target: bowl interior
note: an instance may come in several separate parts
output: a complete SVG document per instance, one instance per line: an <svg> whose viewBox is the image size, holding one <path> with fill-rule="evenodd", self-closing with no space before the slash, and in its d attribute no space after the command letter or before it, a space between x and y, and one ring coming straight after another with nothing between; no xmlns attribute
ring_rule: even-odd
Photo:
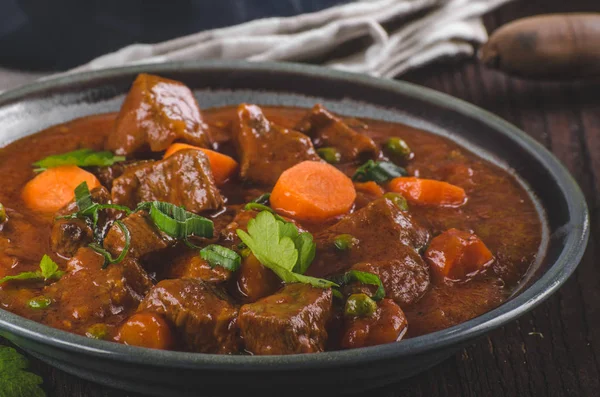
<svg viewBox="0 0 600 397"><path fill-rule="evenodd" d="M495 310L449 329L394 344L341 352L330 352L318 355L267 357L234 357L155 351L143 355L161 359L165 365L215 365L245 363L269 365L273 363L292 365L329 365L355 359L358 353L365 360L422 352L470 339L504 323L531 309L557 289L575 269L585 248L589 231L587 208L579 188L565 169L548 151L511 125L488 113L450 97L413 85L370 78L299 65L228 63L147 65L65 77L36 84L0 96L0 148L8 143L52 125L87 115L116 111L136 74L145 71L182 81L193 89L201 108L238 104L242 102L270 105L310 107L319 101L338 114L404 123L449 137L468 149L513 174L530 193L544 222L544 240L538 259L510 300ZM0 310L0 327L8 334L16 334L75 350L80 349L101 354L115 354L126 360L135 361L142 349L89 339L53 329Z"/></svg>

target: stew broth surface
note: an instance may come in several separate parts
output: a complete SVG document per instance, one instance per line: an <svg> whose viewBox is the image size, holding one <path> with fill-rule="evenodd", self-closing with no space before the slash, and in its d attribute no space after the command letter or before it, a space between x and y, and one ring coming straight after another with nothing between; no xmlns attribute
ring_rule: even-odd
<svg viewBox="0 0 600 397"><path fill-rule="evenodd" d="M434 236L450 228L474 232L494 254L495 260L491 268L465 282L433 284L419 301L403 309L408 321L408 338L452 326L482 314L500 305L509 296L535 260L541 243L542 225L537 211L528 193L509 173L480 158L446 138L400 124L371 120L345 119L356 131L368 135L380 146L391 136L400 136L410 145L415 157L405 165L410 174L418 177L442 180L461 187L466 191L469 202L458 208L411 206L410 213ZM65 270L67 260L51 252L49 241L53 217L29 210L21 198L22 187L35 176L31 164L47 156L84 148L103 150L106 136L113 129L116 114L103 114L86 117L52 127L12 143L0 150L0 174L3 182L0 191L0 202L6 207L9 221L0 226L0 277L38 269L40 258L47 253ZM0 304L2 308L53 327L68 329L64 319L53 314L58 309L52 305L43 310L29 308L27 301L40 294L42 286L30 287L7 283L0 286ZM219 188L226 200L226 208L212 215L217 231L232 220L236 210L242 205L266 190L243 185L234 180ZM229 127L235 111L234 107L204 109L202 114L220 151L235 157L235 150L230 141ZM262 107L267 118L274 123L291 129L305 116L307 109L275 107ZM116 326L132 314L131 310L116 309L113 316L106 319L112 336ZM311 233L317 233L333 223L302 224ZM371 199L358 192L354 211L364 207ZM355 170L356 165L339 166L350 177ZM386 249L384 237L381 245L371 247L374 251ZM85 333L83 329L72 329L73 333Z"/></svg>

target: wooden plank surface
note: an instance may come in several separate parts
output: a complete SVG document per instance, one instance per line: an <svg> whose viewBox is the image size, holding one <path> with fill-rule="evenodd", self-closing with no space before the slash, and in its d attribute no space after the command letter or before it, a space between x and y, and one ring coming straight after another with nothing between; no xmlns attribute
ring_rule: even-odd
<svg viewBox="0 0 600 397"><path fill-rule="evenodd" d="M595 258L600 242L599 220L600 190L600 81L563 83L528 82L507 77L481 67L473 60L458 63L439 63L411 73L402 79L436 89L475 104L508 120L524 130L552 151L569 169L584 191L591 211L592 234L586 254L576 273L560 291L539 307L515 322L493 332L434 368L408 380L365 394L385 397L500 396L600 396L600 261ZM600 12L600 0L522 0L506 6L486 17L486 24L490 30L518 17L549 12L586 11ZM99 386L54 369L36 360L32 360L32 370L44 377L44 386L50 397L140 396ZM0 89L20 84L32 77L0 70Z"/></svg>

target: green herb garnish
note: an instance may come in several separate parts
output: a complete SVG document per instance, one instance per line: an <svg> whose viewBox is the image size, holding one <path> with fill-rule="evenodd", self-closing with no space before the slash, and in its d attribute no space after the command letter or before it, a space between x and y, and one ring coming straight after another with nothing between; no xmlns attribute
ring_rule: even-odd
<svg viewBox="0 0 600 397"><path fill-rule="evenodd" d="M52 302L53 301L49 298L44 296L40 296L40 297L33 298L30 300L28 302L29 307L33 309L44 309L48 307Z"/></svg>
<svg viewBox="0 0 600 397"><path fill-rule="evenodd" d="M251 211L263 211L274 212L273 209L265 205L260 203L250 202L251 203L247 203L244 207L244 210Z"/></svg>
<svg viewBox="0 0 600 397"><path fill-rule="evenodd" d="M336 164L340 163L341 159L341 155L340 153L337 149L330 147L323 147L325 148L321 148L317 149L317 154L324 160L328 163L331 164Z"/></svg>
<svg viewBox="0 0 600 397"><path fill-rule="evenodd" d="M4 206L0 202L0 224L4 223L6 221L7 217L6 211Z"/></svg>
<svg viewBox="0 0 600 397"><path fill-rule="evenodd" d="M329 288L337 285L331 281L303 275L314 258L316 248L312 236L308 233L299 233L295 225L278 220L273 214L267 211L262 211L253 219L248 222L248 232L238 229L237 234L262 264L271 270L286 283L305 283L322 288Z"/></svg>
<svg viewBox="0 0 600 397"><path fill-rule="evenodd" d="M109 166L127 159L123 156L117 156L108 151L96 151L85 148L62 154L49 156L34 163L33 166L36 167L35 172L40 172L50 168L68 165L73 165L82 167L97 166Z"/></svg>
<svg viewBox="0 0 600 397"><path fill-rule="evenodd" d="M88 338L101 340L106 338L108 335L108 328L106 324L100 323L98 323L91 326L87 329L85 334Z"/></svg>
<svg viewBox="0 0 600 397"><path fill-rule="evenodd" d="M407 171L402 167L396 165L390 162L376 162L372 160L369 160L357 169L352 178L355 181L362 182L373 181L377 183L383 183L397 177L408 175Z"/></svg>
<svg viewBox="0 0 600 397"><path fill-rule="evenodd" d="M102 266L103 269L107 267L109 264L113 264L121 262L125 257L129 250L131 242L131 235L128 229L122 221L118 220L113 223L119 227L123 234L125 238L125 244L121 252L117 258L113 258L111 254L101 245L97 243L93 243L89 244L89 247L104 257L104 262Z"/></svg>
<svg viewBox="0 0 600 397"><path fill-rule="evenodd" d="M45 393L40 387L43 381L41 377L26 371L28 366L28 362L26 358L20 354L13 348L5 346L0 346L0 396L13 397L45 397Z"/></svg>
<svg viewBox="0 0 600 397"><path fill-rule="evenodd" d="M241 258L239 254L232 250L222 246L214 244L211 244L199 251L201 258L207 261L211 267L220 266L230 271L234 272L241 266Z"/></svg>
<svg viewBox="0 0 600 397"><path fill-rule="evenodd" d="M78 209L75 213L59 217L56 219L72 219L77 218L86 220L91 223L94 235L94 239L98 245L102 241L104 237L101 232L97 227L99 216L99 211L109 209L113 209L125 212L129 216L132 212L130 209L126 207L114 204L101 204L93 202L88 186L86 182L83 182L74 189L75 199Z"/></svg>
<svg viewBox="0 0 600 397"><path fill-rule="evenodd" d="M155 201L142 203L137 207L136 211L140 210L144 210L148 211L151 218L158 229L173 238L185 241L191 236L207 238L213 237L214 229L213 221L197 215L186 210L182 207L177 206L170 203Z"/></svg>
<svg viewBox="0 0 600 397"><path fill-rule="evenodd" d="M40 266L40 270L32 272L23 272L16 275L10 276L6 276L0 280L0 284L1 284L7 281L17 280L20 281L26 280L39 281L58 280L64 273L64 271L59 270L58 266L48 255L44 255L41 260L39 266Z"/></svg>
<svg viewBox="0 0 600 397"><path fill-rule="evenodd" d="M382 283L380 278L376 275L371 273L354 270L350 270L344 274L332 277L331 280L337 284L341 286L347 285L353 282L358 282L364 284L373 285L378 287L376 292L371 298L376 301L383 299L385 296L385 290Z"/></svg>
<svg viewBox="0 0 600 397"><path fill-rule="evenodd" d="M270 199L271 193L264 193L253 200L250 202L259 204L268 205L270 201Z"/></svg>

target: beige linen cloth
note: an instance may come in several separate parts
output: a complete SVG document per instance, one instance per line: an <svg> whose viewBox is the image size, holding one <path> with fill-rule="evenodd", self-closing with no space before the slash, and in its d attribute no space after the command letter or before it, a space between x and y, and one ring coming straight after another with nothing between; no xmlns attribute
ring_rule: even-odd
<svg viewBox="0 0 600 397"><path fill-rule="evenodd" d="M223 60L244 59L252 61L287 61L306 62L326 56L345 43L357 39L368 43L355 52L338 58L329 59L325 64L336 69L385 77L395 77L410 69L418 67L441 57L469 56L474 54L473 44L482 43L488 38L482 22L482 15L511 0L360 0L320 11L291 17L261 19L234 26L201 32L156 44L134 44L100 57L69 72L96 70L109 67L146 63L193 60Z"/></svg>

